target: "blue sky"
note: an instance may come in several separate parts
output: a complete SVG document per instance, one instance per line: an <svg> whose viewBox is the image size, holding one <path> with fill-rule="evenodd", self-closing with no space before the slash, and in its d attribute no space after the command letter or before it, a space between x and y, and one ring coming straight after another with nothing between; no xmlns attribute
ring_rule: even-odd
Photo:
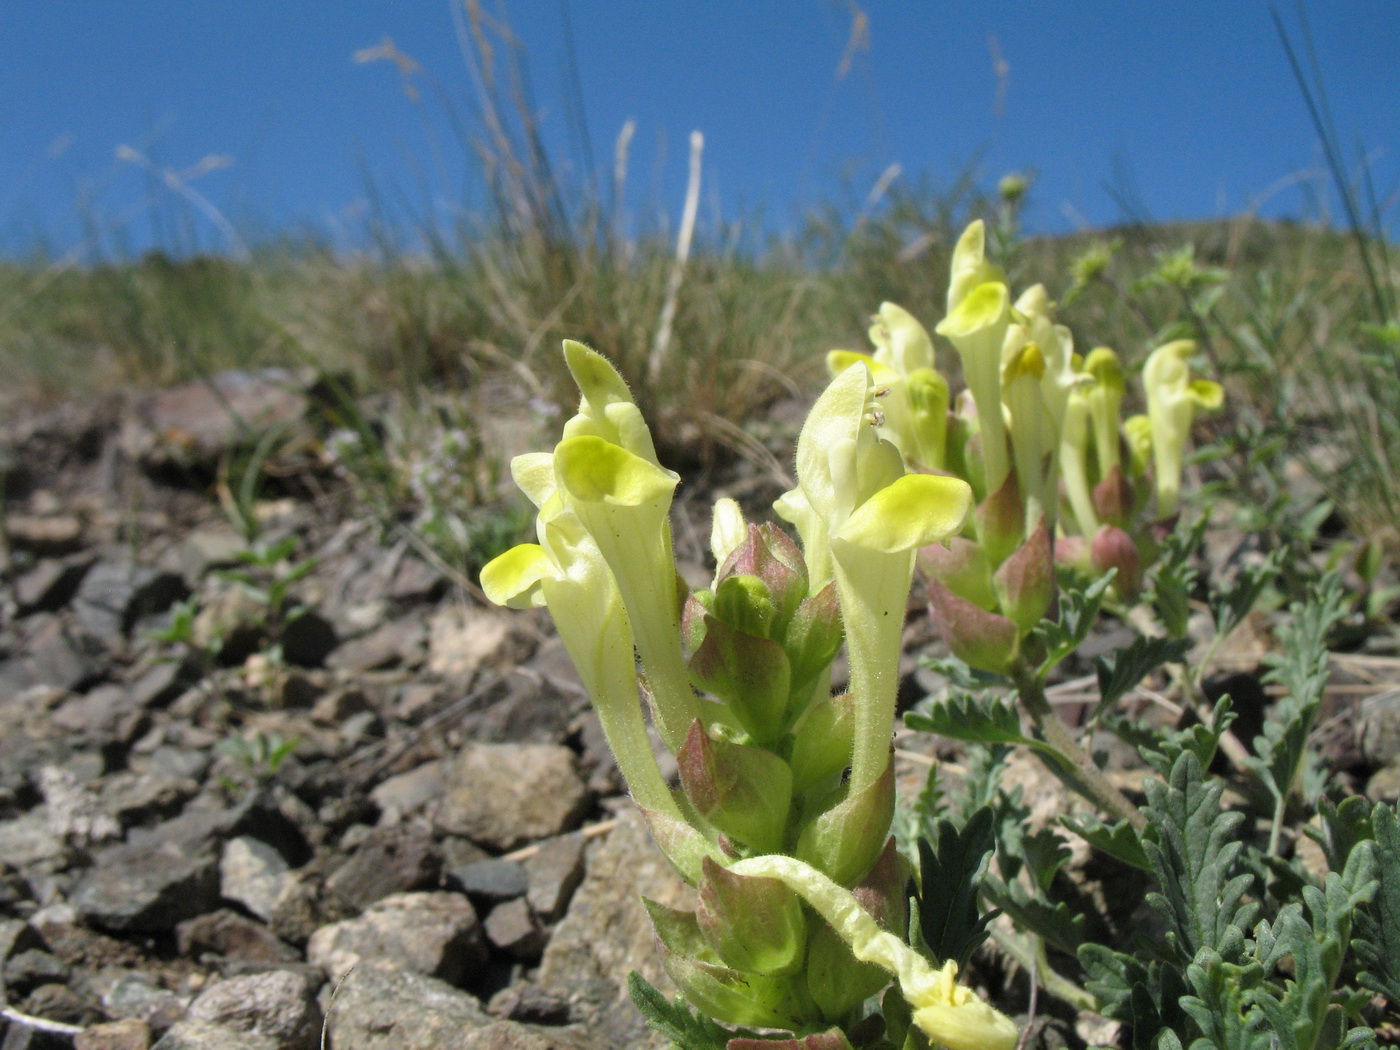
<svg viewBox="0 0 1400 1050"><path fill-rule="evenodd" d="M537 114L556 157L576 178L585 159L570 121L581 112L596 164L607 174L620 127L634 119L628 198L634 217L681 211L690 131L706 135L701 223L761 214L768 228L783 229L813 203L863 196L891 163L909 177L947 183L971 161L988 184L1009 170L1037 171L1027 225L1044 231L1111 223L1124 217L1114 186L1152 219L1198 218L1236 213L1262 201L1265 214L1316 217L1320 151L1264 2L1217 0L950 3L944 0L631 0L481 0L486 11L506 18L525 50ZM191 216L200 244L216 250L300 224L352 243L364 231L368 191L411 212L447 215L481 200L469 141L482 132L451 2L444 0L7 0L0 7L0 252L16 252L42 238L55 253L82 248L85 230L118 234L136 249L170 239L170 216ZM1399 2L1347 0L1308 5L1312 34L1336 124L1352 161L1363 147L1382 197L1400 188ZM422 67L415 102L391 62L355 62L354 54L387 38ZM869 30L849 49L856 11L866 17ZM1278 5L1297 39L1297 8ZM186 190L171 187L166 171L182 173Z"/></svg>

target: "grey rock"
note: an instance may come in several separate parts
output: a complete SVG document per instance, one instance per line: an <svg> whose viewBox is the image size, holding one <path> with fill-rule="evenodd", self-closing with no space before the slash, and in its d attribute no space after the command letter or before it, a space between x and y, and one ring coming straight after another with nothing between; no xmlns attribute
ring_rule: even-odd
<svg viewBox="0 0 1400 1050"><path fill-rule="evenodd" d="M22 1012L67 1024L86 1026L103 1019L97 1004L66 985L58 983L44 983L33 989L19 1004Z"/></svg>
<svg viewBox="0 0 1400 1050"><path fill-rule="evenodd" d="M31 948L14 954L5 962L3 971L5 989L11 994L22 994L41 984L67 982L72 971L69 965L49 952L38 948Z"/></svg>
<svg viewBox="0 0 1400 1050"><path fill-rule="evenodd" d="M135 415L125 421L119 438L125 452L145 465L158 468L179 465L211 466L224 451L253 442L269 429L294 423L304 416L310 404L307 394L315 380L310 369L267 368L251 371L233 370L154 393L138 406Z"/></svg>
<svg viewBox="0 0 1400 1050"><path fill-rule="evenodd" d="M300 954L275 936L268 927L228 909L221 909L186 921L176 927L176 943L180 955L197 959L209 954L256 964L276 964L296 961Z"/></svg>
<svg viewBox="0 0 1400 1050"><path fill-rule="evenodd" d="M146 1023L154 1033L163 1033L186 1015L186 1003L170 991L157 985L152 978L140 973L126 973L115 978L102 994L101 1002L104 1012L113 1019L137 1019Z"/></svg>
<svg viewBox="0 0 1400 1050"><path fill-rule="evenodd" d="M4 523L4 530L10 545L15 549L26 550L41 556L53 556L71 553L83 544L83 525L80 519L70 514L35 515L27 514L9 514Z"/></svg>
<svg viewBox="0 0 1400 1050"><path fill-rule="evenodd" d="M188 801L198 793L199 785L195 780L149 771L140 773L132 772L120 772L104 778L100 783L101 807L124 827L147 824L175 816Z"/></svg>
<svg viewBox="0 0 1400 1050"><path fill-rule="evenodd" d="M40 791L44 799L50 830L57 838L83 849L118 838L121 831L120 824L102 805L96 784L82 782L71 770L63 767L48 765L40 769L38 777Z"/></svg>
<svg viewBox="0 0 1400 1050"><path fill-rule="evenodd" d="M352 857L332 873L326 883L327 889L354 911L359 911L392 894L437 886L442 868L442 857L427 828L413 823L372 830L358 847Z"/></svg>
<svg viewBox="0 0 1400 1050"><path fill-rule="evenodd" d="M627 990L627 976L633 969L668 994L674 989L663 971L650 922L640 901L642 895L674 907L693 906L693 895L650 839L640 816L630 809L620 815L618 826L591 848L587 860L587 873L565 916L555 928L543 955L536 982L544 992L569 1003L570 1017L606 1046L664 1049L668 1042L648 1029L631 1002Z"/></svg>
<svg viewBox="0 0 1400 1050"><path fill-rule="evenodd" d="M72 903L85 920L103 929L138 932L162 932L172 930L179 922L214 909L218 899L218 864L214 849L188 849L177 840L152 843L128 843L110 848L97 855L94 866L83 874L72 896Z"/></svg>
<svg viewBox="0 0 1400 1050"><path fill-rule="evenodd" d="M202 676L197 663L192 659L162 660L155 663L142 673L129 685L128 690L132 704L139 708L164 707L187 689L198 683Z"/></svg>
<svg viewBox="0 0 1400 1050"><path fill-rule="evenodd" d="M140 713L140 708L134 703L125 687L114 683L104 683L79 696L67 700L53 713L53 724L60 729L88 739L110 740L126 734L122 731L136 729L135 724L130 722L132 716Z"/></svg>
<svg viewBox="0 0 1400 1050"><path fill-rule="evenodd" d="M35 685L45 685L64 690L74 690L92 681L104 671L105 653L100 640L83 631L70 629L56 617L46 617L26 640L27 658L20 661L8 676L14 678L15 691Z"/></svg>
<svg viewBox="0 0 1400 1050"><path fill-rule="evenodd" d="M279 1050L278 1042L270 1037L200 1020L185 1020L175 1023L149 1050Z"/></svg>
<svg viewBox="0 0 1400 1050"><path fill-rule="evenodd" d="M18 919L8 918L0 918L0 968L14 955L28 950L42 948L43 942L37 933L28 923Z"/></svg>
<svg viewBox="0 0 1400 1050"><path fill-rule="evenodd" d="M1367 697L1360 703L1356 727L1357 739L1365 759L1374 766L1382 767L1400 762L1400 689L1392 689Z"/></svg>
<svg viewBox="0 0 1400 1050"><path fill-rule="evenodd" d="M109 645L119 643L141 617L164 611L188 593L183 578L178 574L138 564L126 554L96 562L85 576L74 597L73 612L79 624Z"/></svg>
<svg viewBox="0 0 1400 1050"><path fill-rule="evenodd" d="M381 625L367 634L344 643L326 658L325 663L331 668L354 672L364 672L402 665L412 667L422 663L427 640L427 628L421 616L409 615Z"/></svg>
<svg viewBox="0 0 1400 1050"><path fill-rule="evenodd" d="M228 522L212 522L197 527L172 547L161 559L161 567L180 573L192 588L211 570L231 567L238 564L238 554L247 549L247 540Z"/></svg>
<svg viewBox="0 0 1400 1050"><path fill-rule="evenodd" d="M443 982L381 962L367 961L356 967L340 986L326 1012L327 1044L335 1050L466 1050L474 1046L470 1034L494 1022L476 998Z"/></svg>
<svg viewBox="0 0 1400 1050"><path fill-rule="evenodd" d="M464 835L490 848L504 851L572 829L581 822L591 798L578 772L574 753L561 745L469 744L457 756L449 772L447 788L437 814L438 826L449 833Z"/></svg>
<svg viewBox="0 0 1400 1050"><path fill-rule="evenodd" d="M194 1020L206 1021L236 1030L271 1037L282 1050L313 1050L318 1045L323 1013L316 999L317 985L302 974L287 970L274 970L266 973L236 977L219 982L206 989L191 1003L188 1016Z"/></svg>
<svg viewBox="0 0 1400 1050"><path fill-rule="evenodd" d="M485 919L483 926L487 940L495 947L520 962L532 963L538 960L548 940L548 933L524 898L516 898L502 903L493 908Z"/></svg>
<svg viewBox="0 0 1400 1050"><path fill-rule="evenodd" d="M396 894L374 904L358 917L318 929L311 937L307 947L307 961L322 967L333 980L338 980L362 961L379 960L395 964L405 969L457 983L487 958L480 925L474 909L464 895L440 891Z"/></svg>
<svg viewBox="0 0 1400 1050"><path fill-rule="evenodd" d="M76 555L69 558L43 560L15 579L14 590L18 615L25 616L38 612L54 612L68 603L76 592L84 576L95 560L92 556Z"/></svg>
<svg viewBox="0 0 1400 1050"><path fill-rule="evenodd" d="M510 900L524 895L530 884L530 880L525 868L519 862L498 858L488 858L473 862L450 873L450 877L457 887L475 900L490 904Z"/></svg>
<svg viewBox="0 0 1400 1050"><path fill-rule="evenodd" d="M219 863L220 883L220 895L225 899L241 904L255 915L269 921L275 910L277 901L289 879L290 866L278 851L263 841L247 836L239 836L224 843Z"/></svg>
<svg viewBox="0 0 1400 1050"><path fill-rule="evenodd" d="M0 821L0 857L21 869L61 859L66 851L61 836L55 834L43 807L37 807L23 816L7 821Z"/></svg>
<svg viewBox="0 0 1400 1050"><path fill-rule="evenodd" d="M576 833L548 839L538 845L537 851L522 862L529 879L527 901L544 922L554 922L563 914L584 876L584 849L586 844L582 835Z"/></svg>
<svg viewBox="0 0 1400 1050"><path fill-rule="evenodd" d="M411 814L442 795L447 782L447 764L445 760L437 759L426 762L405 773L390 777L378 784L370 793L370 798L379 808L386 823L395 822L403 817Z"/></svg>

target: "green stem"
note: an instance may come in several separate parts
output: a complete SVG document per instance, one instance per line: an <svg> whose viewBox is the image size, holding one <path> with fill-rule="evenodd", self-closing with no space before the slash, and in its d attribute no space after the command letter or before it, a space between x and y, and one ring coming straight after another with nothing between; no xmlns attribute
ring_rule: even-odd
<svg viewBox="0 0 1400 1050"><path fill-rule="evenodd" d="M1042 738L1068 762L1076 779L1088 797L1103 810L1120 819L1126 819L1136 831L1144 831L1147 826L1146 817L1102 772L1089 754L1083 750L1069 728L1053 710L1046 696L1043 683L1036 673L1019 661L1011 672L1022 704Z"/></svg>
<svg viewBox="0 0 1400 1050"><path fill-rule="evenodd" d="M1058 973L1049 964L1042 939L1033 935L1022 937L1005 930L995 928L990 932L994 942L1028 973L1035 973L1037 981L1047 993L1079 1010L1099 1012L1100 1004L1092 994Z"/></svg>

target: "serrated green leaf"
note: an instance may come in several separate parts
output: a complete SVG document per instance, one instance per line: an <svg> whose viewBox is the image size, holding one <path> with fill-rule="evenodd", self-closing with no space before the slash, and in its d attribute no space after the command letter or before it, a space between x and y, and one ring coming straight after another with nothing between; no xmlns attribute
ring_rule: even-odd
<svg viewBox="0 0 1400 1050"><path fill-rule="evenodd" d="M635 970L628 975L628 989L633 1002L650 1028L671 1041L678 1050L725 1050L727 1043L736 1033L695 1012L679 997L674 1004Z"/></svg>
<svg viewBox="0 0 1400 1050"><path fill-rule="evenodd" d="M1026 746L1058 756L1058 752L1044 743L1022 733L1019 711L1010 704L995 698L963 692L951 693L944 701L929 704L905 715L905 725L912 730L936 733L948 737L974 743L1015 745Z"/></svg>
<svg viewBox="0 0 1400 1050"><path fill-rule="evenodd" d="M1374 850L1379 882L1375 898L1358 913L1353 949L1363 969L1357 980L1366 988L1385 997L1393 1009L1400 1008L1400 805L1377 803L1370 814L1370 822L1374 830Z"/></svg>
<svg viewBox="0 0 1400 1050"><path fill-rule="evenodd" d="M1144 872L1152 872L1151 863L1143 847L1141 838L1128 820L1124 819L1112 824L1062 817L1060 822L1067 828L1087 841L1092 847Z"/></svg>
<svg viewBox="0 0 1400 1050"><path fill-rule="evenodd" d="M1287 549L1281 547L1270 553L1262 562L1245 565L1233 584L1226 589L1211 592L1209 603L1217 635L1222 638L1234 630L1251 611L1266 587L1278 574Z"/></svg>
<svg viewBox="0 0 1400 1050"><path fill-rule="evenodd" d="M1042 620L1030 634L1042 641L1046 654L1040 673L1045 674L1073 652L1087 638L1114 578L1115 572L1111 571L1081 589L1076 586L1066 587L1059 596L1059 615L1056 621Z"/></svg>
<svg viewBox="0 0 1400 1050"><path fill-rule="evenodd" d="M936 845L925 838L918 841L920 867L915 898L911 903L909 941L938 963L950 959L956 960L960 971L964 969L973 952L989 935L988 924L998 912L981 913L978 906L978 894L988 858L995 847L994 812L989 806L975 811L960 830L947 820L939 822Z"/></svg>
<svg viewBox="0 0 1400 1050"><path fill-rule="evenodd" d="M1192 645L1188 639L1138 636L1126 647L1096 658L1095 663L1100 694L1098 711L1110 706L1135 687L1149 674L1165 663L1181 660Z"/></svg>
<svg viewBox="0 0 1400 1050"><path fill-rule="evenodd" d="M1208 519L1202 518L1190 527L1179 527L1165 541L1156 566L1146 589L1148 603L1154 608L1169 637L1186 637L1190 612L1190 600L1195 589L1198 574L1190 562L1202 542Z"/></svg>
<svg viewBox="0 0 1400 1050"><path fill-rule="evenodd" d="M1244 896L1252 880L1248 873L1237 873L1239 855L1244 845L1232 837L1244 818L1241 814L1222 811L1220 802L1224 786L1220 780L1204 781L1197 756L1187 751L1176 760L1169 783L1150 779L1146 784L1148 819L1157 832L1157 839L1142 843L1162 889L1147 896L1148 903L1167 920L1166 946L1179 965L1186 965L1203 950L1215 951L1232 963L1244 947L1241 931L1251 926L1258 905L1244 903Z"/></svg>

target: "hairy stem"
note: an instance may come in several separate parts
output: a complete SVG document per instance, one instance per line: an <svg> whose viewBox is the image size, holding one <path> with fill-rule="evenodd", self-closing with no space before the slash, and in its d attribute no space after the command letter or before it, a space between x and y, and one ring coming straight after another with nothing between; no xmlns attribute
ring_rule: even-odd
<svg viewBox="0 0 1400 1050"><path fill-rule="evenodd" d="M1043 683L1036 673L1019 661L1011 672L1021 703L1043 739L1069 762L1074 776L1090 799L1106 812L1120 819L1126 819L1135 830L1144 831L1147 825L1146 817L1119 789L1112 784L1089 755L1080 745L1071 730L1053 710L1046 696Z"/></svg>

